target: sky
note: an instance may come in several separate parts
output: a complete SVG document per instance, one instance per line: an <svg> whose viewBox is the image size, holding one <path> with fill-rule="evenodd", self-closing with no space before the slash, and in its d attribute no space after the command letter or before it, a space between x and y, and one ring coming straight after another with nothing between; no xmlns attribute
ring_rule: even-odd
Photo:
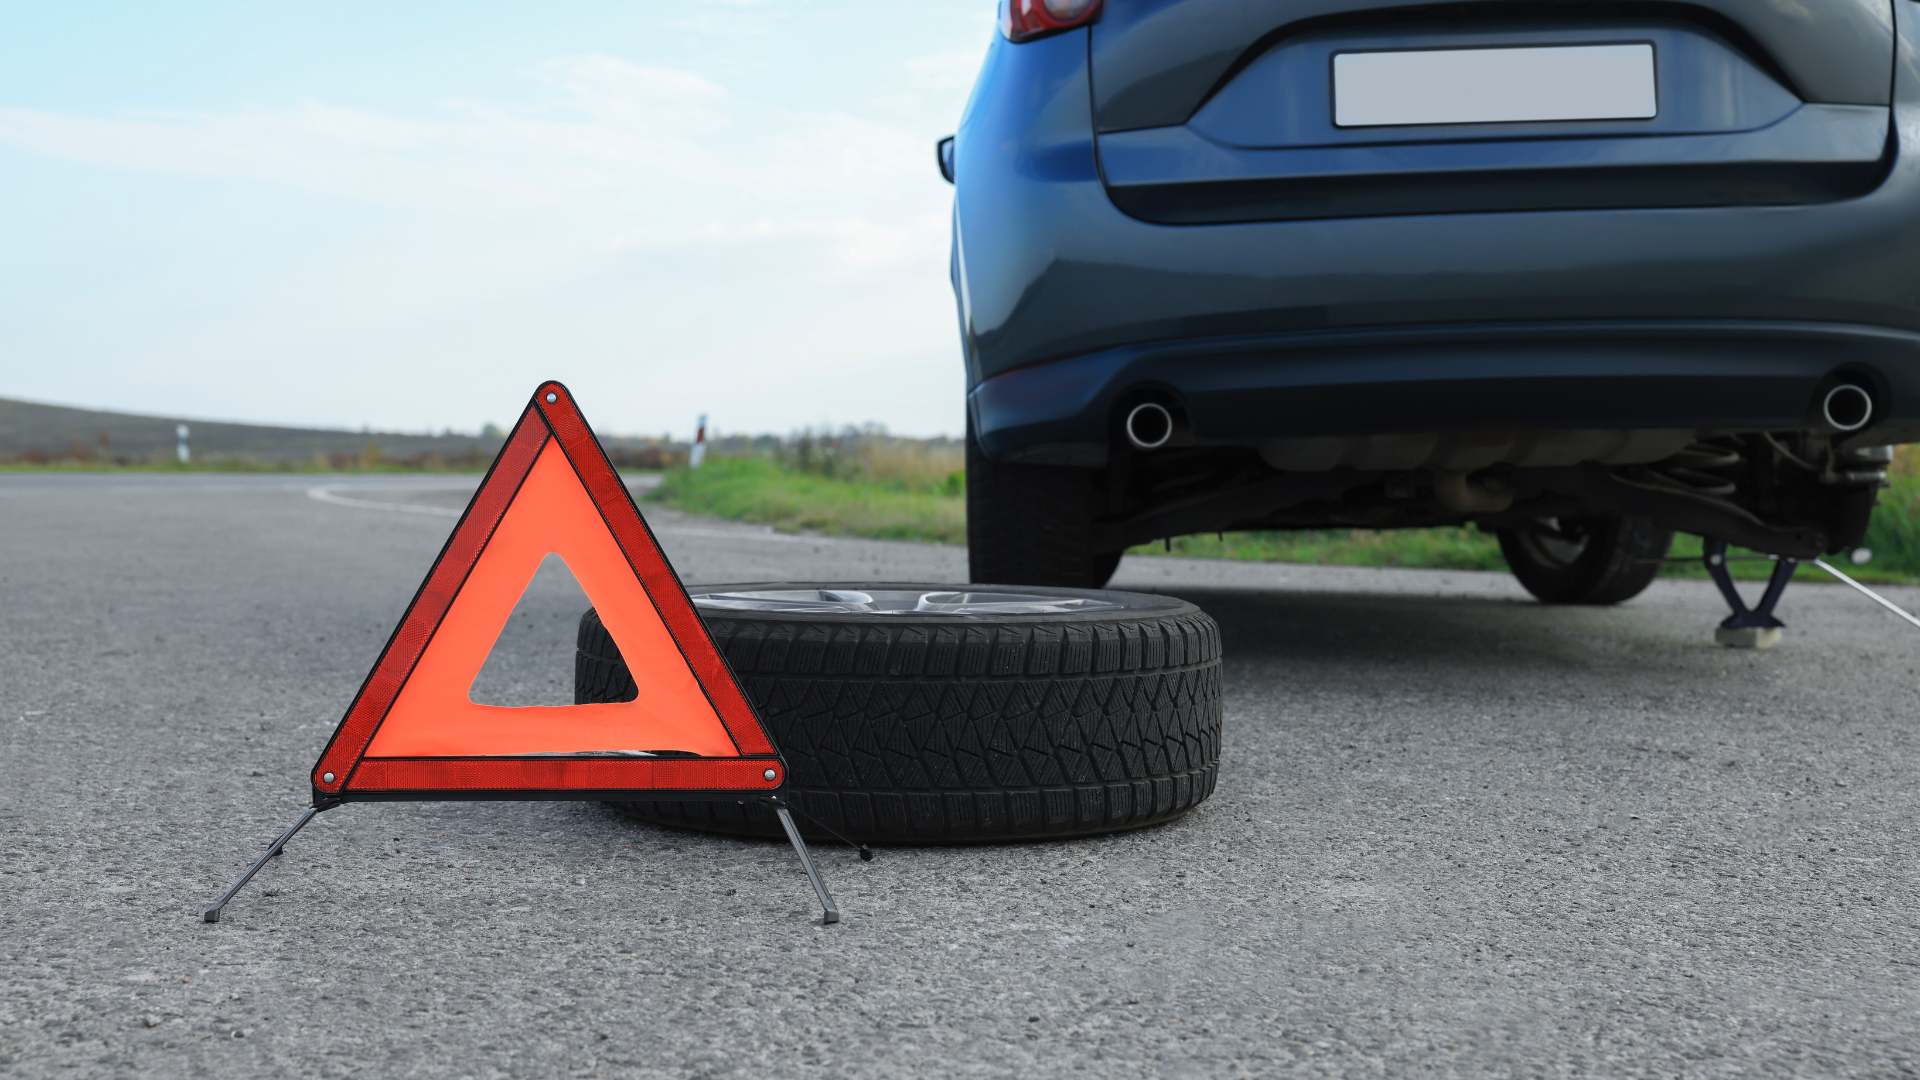
<svg viewBox="0 0 1920 1080"><path fill-rule="evenodd" d="M957 322L947 276L951 190L936 172L934 141L953 131L993 32L993 0L552 0L538 4L467 0L114 3L69 0L8 6L0 16L0 396L179 417L408 431L510 424L540 379L567 381L595 426L612 434L689 434L701 412L723 433L876 422L905 435L958 434L964 422Z"/></svg>

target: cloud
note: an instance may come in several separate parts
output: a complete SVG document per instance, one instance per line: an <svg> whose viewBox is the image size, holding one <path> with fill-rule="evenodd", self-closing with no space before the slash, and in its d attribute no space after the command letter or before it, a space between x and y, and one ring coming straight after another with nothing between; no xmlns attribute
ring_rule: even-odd
<svg viewBox="0 0 1920 1080"><path fill-rule="evenodd" d="M127 111L94 115L0 106L0 147L117 172L60 205L69 216L16 254L86 268L69 276L43 274L9 297L9 352L40 361L0 368L0 393L33 394L101 406L297 422L471 426L523 395L531 380L560 374L606 403L609 431L678 429L708 409L733 429L783 430L799 422L883 420L906 432L958 431L961 395L947 263L951 192L933 169L933 108L891 115L849 95L815 94L822 107L796 107L791 81L718 77L599 54L547 59L522 71L521 92L410 109L347 108L320 100L212 111ZM929 61L915 78L947 79L958 63ZM216 179L219 185L152 184L161 174ZM156 223L162 240L130 247L125 237ZM61 184L70 171L54 166L41 173ZM876 63L903 79L898 59ZM21 221L45 216L16 204Z"/></svg>
<svg viewBox="0 0 1920 1080"><path fill-rule="evenodd" d="M732 10L694 12L669 21L666 25L683 32L713 36L765 35L774 32L777 26L789 18L789 12L769 7L761 0L705 0L710 5L717 2Z"/></svg>
<svg viewBox="0 0 1920 1080"><path fill-rule="evenodd" d="M915 232L946 195L930 185L908 181L928 171L923 135L841 113L788 113L765 103L736 103L724 88L691 71L639 66L604 55L550 60L529 72L535 93L522 103L449 101L424 120L308 102L293 107L218 113L140 113L100 118L0 107L0 143L58 158L124 169L259 181L350 200L435 213L491 217L542 216L563 233L618 239L627 248L767 233L838 238L846 255L864 262L895 245L874 242L876 236Z"/></svg>
<svg viewBox="0 0 1920 1080"><path fill-rule="evenodd" d="M984 59L985 44L978 48L956 48L912 58L904 62L909 85L919 89L964 91L971 87L978 75Z"/></svg>
<svg viewBox="0 0 1920 1080"><path fill-rule="evenodd" d="M535 69L541 79L559 91L561 102L596 120L632 125L688 130L707 128L725 117L716 110L727 97L726 91L701 75L681 70L638 66L606 56L587 56L552 60Z"/></svg>

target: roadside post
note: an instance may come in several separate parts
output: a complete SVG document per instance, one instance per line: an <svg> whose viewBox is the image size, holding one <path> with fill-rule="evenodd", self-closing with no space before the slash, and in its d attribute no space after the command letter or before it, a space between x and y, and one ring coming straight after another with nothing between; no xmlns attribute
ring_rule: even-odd
<svg viewBox="0 0 1920 1080"><path fill-rule="evenodd" d="M702 465L705 456L708 419L707 413L699 415L694 442L690 450L689 461L689 468L697 469Z"/></svg>
<svg viewBox="0 0 1920 1080"><path fill-rule="evenodd" d="M566 387L550 380L537 389L311 772L312 805L203 917L211 924L241 888L314 816L350 802L466 800L713 800L765 804L778 816L831 924L839 913L789 812L785 762ZM528 582L548 554L559 554L574 574L627 662L639 692L631 701L515 708L475 704L467 694Z"/></svg>

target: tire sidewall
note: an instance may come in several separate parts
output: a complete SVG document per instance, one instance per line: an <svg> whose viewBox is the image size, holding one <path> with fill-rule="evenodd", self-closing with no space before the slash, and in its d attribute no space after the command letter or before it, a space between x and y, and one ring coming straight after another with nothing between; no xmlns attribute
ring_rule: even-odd
<svg viewBox="0 0 1920 1080"><path fill-rule="evenodd" d="M1542 602L1561 604L1615 604L1639 594L1659 575L1662 559L1671 545L1673 533L1640 518L1615 517L1586 519L1590 531L1582 552L1566 565L1552 565L1541 560L1519 528L1498 529L1498 541L1511 572L1527 591Z"/></svg>

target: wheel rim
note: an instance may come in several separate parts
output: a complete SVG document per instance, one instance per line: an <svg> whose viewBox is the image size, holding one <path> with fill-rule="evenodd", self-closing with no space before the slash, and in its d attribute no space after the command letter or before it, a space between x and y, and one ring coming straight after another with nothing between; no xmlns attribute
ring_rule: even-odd
<svg viewBox="0 0 1920 1080"><path fill-rule="evenodd" d="M692 592L691 597L698 608L712 612L731 611L845 613L910 616L914 615L989 616L1074 613L1125 608L1126 603L1083 597L1031 593L972 590L857 588L802 588L719 592Z"/></svg>
<svg viewBox="0 0 1920 1080"><path fill-rule="evenodd" d="M1591 547L1594 531L1591 522L1578 519L1547 518L1538 520L1515 532L1522 548L1530 559L1543 567L1565 569L1578 563Z"/></svg>

